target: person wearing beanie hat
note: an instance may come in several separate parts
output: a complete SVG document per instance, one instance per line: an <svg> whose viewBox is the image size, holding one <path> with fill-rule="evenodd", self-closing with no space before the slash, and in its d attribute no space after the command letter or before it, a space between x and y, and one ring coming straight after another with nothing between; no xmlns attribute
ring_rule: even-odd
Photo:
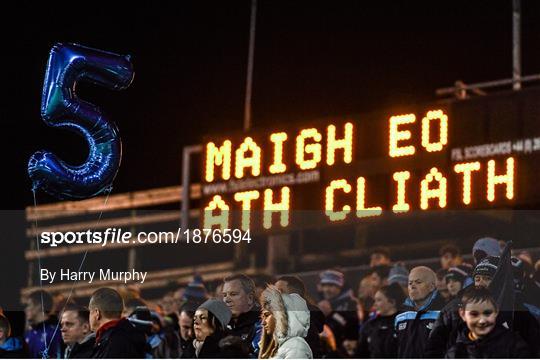
<svg viewBox="0 0 540 360"><path fill-rule="evenodd" d="M319 284L323 299L317 304L326 317L326 323L330 328L334 334L339 352L346 353L343 343L346 342L352 347L356 346L358 338L358 318L357 314L358 300L354 297L351 289L345 289L345 283L344 274L338 270L331 269L321 272Z"/></svg>
<svg viewBox="0 0 540 360"><path fill-rule="evenodd" d="M448 290L451 297L456 297L460 291L473 283L471 275L472 270L472 266L468 264L463 264L458 266L449 268L445 277L446 285Z"/></svg>
<svg viewBox="0 0 540 360"><path fill-rule="evenodd" d="M134 327L147 335L151 335L153 325L151 313L147 306L137 306L131 314L127 318Z"/></svg>
<svg viewBox="0 0 540 360"><path fill-rule="evenodd" d="M474 280L475 286L487 288L491 283L496 272L500 261L500 257L496 256L488 256L477 264L474 270L472 275Z"/></svg>
<svg viewBox="0 0 540 360"><path fill-rule="evenodd" d="M231 311L224 302L216 299L210 299L201 304L196 311L194 317L194 330L195 338L193 342L196 358L207 358L224 357L223 352L219 345L220 340L226 335L226 327L232 316Z"/></svg>
<svg viewBox="0 0 540 360"><path fill-rule="evenodd" d="M485 238L478 239L475 243L473 247L472 254L476 264L480 263L482 259L488 256L500 257L502 253L499 241L493 238L487 237L483 237Z"/></svg>
<svg viewBox="0 0 540 360"><path fill-rule="evenodd" d="M319 275L320 279L319 284L323 285L327 284L331 284L341 288L344 286L344 274L341 272L337 270L326 270Z"/></svg>
<svg viewBox="0 0 540 360"><path fill-rule="evenodd" d="M405 266L398 263L398 264L393 265L389 272L388 280L388 284L390 285L394 283L396 283L400 285L405 292L407 292L409 271L405 268Z"/></svg>
<svg viewBox="0 0 540 360"><path fill-rule="evenodd" d="M206 288L200 275L195 275L193 281L188 284L184 291L183 295L183 299L187 302L191 302L199 304L203 303L204 301L208 299L208 294Z"/></svg>

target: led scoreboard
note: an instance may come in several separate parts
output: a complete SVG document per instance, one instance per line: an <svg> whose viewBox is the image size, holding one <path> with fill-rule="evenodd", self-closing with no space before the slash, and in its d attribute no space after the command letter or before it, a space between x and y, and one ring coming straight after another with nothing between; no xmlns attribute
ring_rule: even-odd
<svg viewBox="0 0 540 360"><path fill-rule="evenodd" d="M404 217L414 211L509 208L533 208L540 204L540 90L532 89L465 100L453 100L406 108L384 110L365 115L337 117L305 123L295 123L287 119L277 119L275 128L244 133L222 134L204 138L202 186L202 224L204 228L237 228L261 231L280 231L296 227L321 226L359 221L367 221L386 216Z"/></svg>

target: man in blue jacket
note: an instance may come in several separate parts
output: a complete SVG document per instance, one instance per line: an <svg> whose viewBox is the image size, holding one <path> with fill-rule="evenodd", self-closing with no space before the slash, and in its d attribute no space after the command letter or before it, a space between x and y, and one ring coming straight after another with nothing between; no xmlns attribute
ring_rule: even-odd
<svg viewBox="0 0 540 360"><path fill-rule="evenodd" d="M429 268L424 266L420 266L412 269L409 275L408 289L409 297L404 304L404 310L396 317L395 324L395 329L398 342L398 358L418 358L424 356L424 349L433 326L439 315L440 310L444 307L445 303L436 289L436 275L434 271Z"/></svg>

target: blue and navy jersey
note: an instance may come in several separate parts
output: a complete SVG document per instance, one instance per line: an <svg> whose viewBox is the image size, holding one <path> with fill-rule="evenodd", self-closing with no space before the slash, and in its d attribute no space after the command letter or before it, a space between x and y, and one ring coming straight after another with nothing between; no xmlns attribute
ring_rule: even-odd
<svg viewBox="0 0 540 360"><path fill-rule="evenodd" d="M430 333L434 326L435 322L439 316L440 311L444 305L444 301L436 290L430 296L428 300L420 309L416 310L414 304L411 299L407 299L404 305L405 310L396 316L394 324L394 328L398 343L398 357L403 358L414 358L422 356Z"/></svg>

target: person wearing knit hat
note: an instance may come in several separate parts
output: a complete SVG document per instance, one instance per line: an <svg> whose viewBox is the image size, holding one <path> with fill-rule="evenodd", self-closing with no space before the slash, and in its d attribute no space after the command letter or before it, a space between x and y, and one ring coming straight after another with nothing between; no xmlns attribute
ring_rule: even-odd
<svg viewBox="0 0 540 360"><path fill-rule="evenodd" d="M499 243L499 241L493 238L488 237L484 237L477 240L473 247L472 254L476 264L480 264L481 260L488 256L500 257L502 252Z"/></svg>
<svg viewBox="0 0 540 360"><path fill-rule="evenodd" d="M393 265L389 272L388 280L388 284L390 285L394 283L396 283L400 285L404 290L406 290L408 286L408 281L409 271L402 265L398 263L398 264Z"/></svg>
<svg viewBox="0 0 540 360"><path fill-rule="evenodd" d="M337 270L327 270L322 272L319 276L320 276L320 279L319 284L322 285L327 284L331 284L341 288L344 286L344 274L341 272Z"/></svg>
<svg viewBox="0 0 540 360"><path fill-rule="evenodd" d="M456 297L460 291L473 283L471 276L472 270L472 266L468 264L463 264L458 266L449 268L445 277L446 285L448 290L451 297Z"/></svg>
<svg viewBox="0 0 540 360"><path fill-rule="evenodd" d="M344 341L351 340L348 343L358 342L358 324L359 320L357 314L358 301L354 298L351 288L345 288L345 282L344 275L340 270L331 269L321 272L319 284L323 299L318 304L326 319L326 323L333 332L340 351L345 352L343 345Z"/></svg>
<svg viewBox="0 0 540 360"><path fill-rule="evenodd" d="M137 329L148 335L151 333L153 325L152 319L151 312L146 306L137 306L131 314L127 318L132 325Z"/></svg>
<svg viewBox="0 0 540 360"><path fill-rule="evenodd" d="M223 352L218 343L225 335L227 325L231 319L232 315L231 311L223 301L215 299L210 299L201 304L196 311L194 317L194 329L195 337L193 344L197 358L214 358L221 355L224 357Z"/></svg>
<svg viewBox="0 0 540 360"><path fill-rule="evenodd" d="M208 299L208 294L206 288L200 275L195 275L193 281L188 284L184 291L183 298L186 302L190 302L200 304L204 302L204 301Z"/></svg>
<svg viewBox="0 0 540 360"><path fill-rule="evenodd" d="M488 256L478 263L475 268L472 275L474 280L475 286L480 287L489 287L494 276L497 270L498 264L499 266L500 257L496 256Z"/></svg>

